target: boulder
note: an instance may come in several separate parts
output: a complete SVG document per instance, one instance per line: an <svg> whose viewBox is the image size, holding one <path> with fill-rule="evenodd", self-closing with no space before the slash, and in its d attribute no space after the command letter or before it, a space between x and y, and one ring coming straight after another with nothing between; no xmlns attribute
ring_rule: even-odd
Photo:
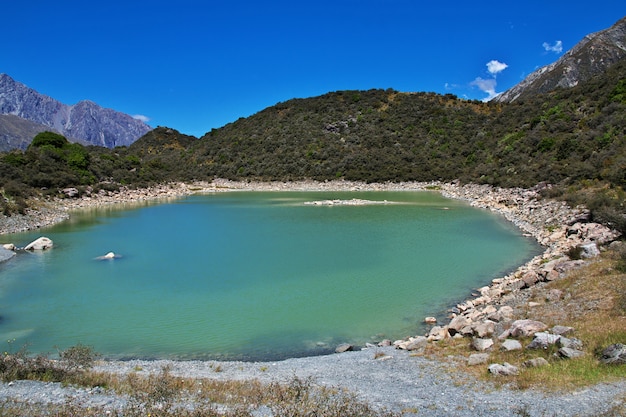
<svg viewBox="0 0 626 417"><path fill-rule="evenodd" d="M507 351L522 350L522 346L520 342L514 339L506 339L501 345L501 350Z"/></svg>
<svg viewBox="0 0 626 417"><path fill-rule="evenodd" d="M478 323L473 326L474 332L479 338L491 337L495 331L495 322L487 320L480 323Z"/></svg>
<svg viewBox="0 0 626 417"><path fill-rule="evenodd" d="M16 246L12 243L7 243L9 244L3 244L2 247L7 250L13 251L16 250Z"/></svg>
<svg viewBox="0 0 626 417"><path fill-rule="evenodd" d="M10 259L16 255L14 251L6 249L6 248L0 246L0 262L2 262L6 261Z"/></svg>
<svg viewBox="0 0 626 417"><path fill-rule="evenodd" d="M519 371L517 367L505 362L506 363L500 364L491 364L488 368L489 372L494 375L510 376L514 375L518 375Z"/></svg>
<svg viewBox="0 0 626 417"><path fill-rule="evenodd" d="M336 353L343 353L348 351L352 351L354 348L354 346L350 344L346 343L339 345L335 350Z"/></svg>
<svg viewBox="0 0 626 417"><path fill-rule="evenodd" d="M448 331L447 328L439 326L436 326L432 327L427 337L429 341L437 341L445 339L448 335Z"/></svg>
<svg viewBox="0 0 626 417"><path fill-rule="evenodd" d="M573 333L574 329L573 327L557 325L551 329L552 334L563 335L567 335Z"/></svg>
<svg viewBox="0 0 626 417"><path fill-rule="evenodd" d="M517 320L513 322L509 332L512 337L526 337L533 336L535 333L543 331L547 329L547 325L541 322L533 320L527 319Z"/></svg>
<svg viewBox="0 0 626 417"><path fill-rule="evenodd" d="M526 347L529 349L546 349L550 346L556 344L561 337L562 336L552 334L547 332L538 332L534 334L534 337L530 344Z"/></svg>
<svg viewBox="0 0 626 417"><path fill-rule="evenodd" d="M523 366L529 368L533 367L537 367L549 365L549 362L545 359L541 357L530 359L523 362Z"/></svg>
<svg viewBox="0 0 626 417"><path fill-rule="evenodd" d="M584 352L580 350L566 347L563 347L559 349L557 353L560 358L569 359L573 359L578 358L584 356Z"/></svg>
<svg viewBox="0 0 626 417"><path fill-rule="evenodd" d="M581 245L581 257L584 258L592 258L596 257L600 255L600 252L595 242L592 242L592 243Z"/></svg>
<svg viewBox="0 0 626 417"><path fill-rule="evenodd" d="M489 359L489 354L487 353L474 353L469 356L468 361L468 366L474 366L487 363Z"/></svg>
<svg viewBox="0 0 626 417"><path fill-rule="evenodd" d="M582 341L576 338L569 338L562 336L561 335L557 342L558 347L572 348L571 349L581 350L583 349L583 345Z"/></svg>
<svg viewBox="0 0 626 417"><path fill-rule="evenodd" d="M46 237L41 237L30 243L24 247L24 250L44 250L49 249L53 247L53 243L52 240Z"/></svg>
<svg viewBox="0 0 626 417"><path fill-rule="evenodd" d="M422 336L415 336L417 337L410 338L407 344L404 345L404 349L408 351L423 351L426 347L428 343L428 339L426 337Z"/></svg>
<svg viewBox="0 0 626 417"><path fill-rule="evenodd" d="M435 324L437 323L437 319L435 317L429 316L424 319L424 322L428 324Z"/></svg>
<svg viewBox="0 0 626 417"><path fill-rule="evenodd" d="M626 364L626 345L619 343L609 345L609 346L602 351L600 361L605 364Z"/></svg>
<svg viewBox="0 0 626 417"><path fill-rule="evenodd" d="M448 325L448 331L451 336L453 336L457 333L462 333L466 327L471 326L471 321L464 316L457 316L452 319Z"/></svg>
<svg viewBox="0 0 626 417"><path fill-rule="evenodd" d="M479 338L475 338L472 340L471 347L474 349L481 352L486 350L492 347L494 343L492 339Z"/></svg>

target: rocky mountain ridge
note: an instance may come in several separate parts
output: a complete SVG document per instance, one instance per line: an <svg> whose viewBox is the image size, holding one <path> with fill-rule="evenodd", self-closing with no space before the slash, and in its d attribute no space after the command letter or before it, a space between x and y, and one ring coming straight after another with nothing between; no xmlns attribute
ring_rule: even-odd
<svg viewBox="0 0 626 417"><path fill-rule="evenodd" d="M111 109L103 108L91 101L85 100L73 105L66 105L51 97L41 94L21 83L16 81L6 74L0 74L0 115L11 115L32 123L22 123L24 130L17 127L15 119L0 118L0 150L7 150L17 148L24 148L32 139L33 129L40 131L45 129L57 132L67 137L70 141L112 148L118 146L127 146L152 129L149 125L126 114ZM12 128L7 127L7 122L12 122Z"/></svg>
<svg viewBox="0 0 626 417"><path fill-rule="evenodd" d="M578 84L606 71L612 65L626 57L626 16L607 29L587 35L582 40L555 62L539 69L532 73L520 83L496 97L493 101L507 103L532 95L546 93L557 88L570 88Z"/></svg>

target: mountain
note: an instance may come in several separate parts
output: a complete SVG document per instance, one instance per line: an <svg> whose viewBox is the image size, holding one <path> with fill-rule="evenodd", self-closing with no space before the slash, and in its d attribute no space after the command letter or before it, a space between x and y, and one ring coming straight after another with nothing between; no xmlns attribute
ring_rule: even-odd
<svg viewBox="0 0 626 417"><path fill-rule="evenodd" d="M15 119L9 118L0 118L0 150L19 148L23 149L33 139L32 131L50 130L57 132L67 137L70 141L106 147L110 148L129 145L149 131L151 127L129 115L110 109L103 108L91 101L81 101L74 105L67 105L40 93L16 81L6 74L0 74L0 115L11 115L33 123L16 123Z"/></svg>
<svg viewBox="0 0 626 417"><path fill-rule="evenodd" d="M549 92L559 88L569 88L589 79L595 75L603 73L610 67L626 56L626 16L609 28L588 35L558 60L550 65L541 68L531 74L519 84L506 91L493 100L497 102L510 102L533 95Z"/></svg>

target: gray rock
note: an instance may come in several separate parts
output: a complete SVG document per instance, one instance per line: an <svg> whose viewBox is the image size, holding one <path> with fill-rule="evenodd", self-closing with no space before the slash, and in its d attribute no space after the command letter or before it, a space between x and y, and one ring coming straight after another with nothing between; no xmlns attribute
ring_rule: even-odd
<svg viewBox="0 0 626 417"><path fill-rule="evenodd" d="M519 341L512 339L506 339L501 345L501 349L505 351L523 350L522 349L523 347Z"/></svg>
<svg viewBox="0 0 626 417"><path fill-rule="evenodd" d="M491 364L488 368L489 372L494 375L511 376L519 374L519 370L517 367L505 362L506 363L500 364Z"/></svg>
<svg viewBox="0 0 626 417"><path fill-rule="evenodd" d="M346 343L340 345L335 349L335 353L343 353L348 351L352 351L354 348L354 346L350 344Z"/></svg>
<svg viewBox="0 0 626 417"><path fill-rule="evenodd" d="M559 357L566 359L573 359L578 358L584 356L584 352L580 350L570 348L566 347L563 347L559 349L557 353Z"/></svg>
<svg viewBox="0 0 626 417"><path fill-rule="evenodd" d="M44 250L49 249L53 247L53 243L52 240L46 237L40 237L26 246L25 245L24 250Z"/></svg>
<svg viewBox="0 0 626 417"><path fill-rule="evenodd" d="M537 357L539 358L535 358L525 361L522 366L529 368L533 367L537 367L549 365L549 362L545 359L541 357Z"/></svg>
<svg viewBox="0 0 626 417"><path fill-rule="evenodd" d="M562 336L552 334L547 332L537 332L534 336L533 341L526 347L529 349L546 349L550 346L556 344L561 337Z"/></svg>
<svg viewBox="0 0 626 417"><path fill-rule="evenodd" d="M600 252L595 242L587 244L581 246L582 251L581 253L581 257L584 258L592 258L596 257L600 255Z"/></svg>
<svg viewBox="0 0 626 417"><path fill-rule="evenodd" d="M484 351L492 347L494 343L492 339L474 338L471 344L472 348L478 351Z"/></svg>
<svg viewBox="0 0 626 417"><path fill-rule="evenodd" d="M428 336L428 340L435 341L437 341L442 340L446 338L448 334L448 330L446 328L439 326L433 326L429 332Z"/></svg>
<svg viewBox="0 0 626 417"><path fill-rule="evenodd" d="M574 349L581 350L583 349L583 345L582 341L576 338L569 338L562 336L557 340L557 345L560 347L564 347Z"/></svg>
<svg viewBox="0 0 626 417"><path fill-rule="evenodd" d="M605 364L626 364L626 345L619 343L609 345L609 346L602 351L600 361Z"/></svg>
<svg viewBox="0 0 626 417"><path fill-rule="evenodd" d="M448 325L448 331L451 336L453 336L457 333L462 333L466 327L471 326L471 321L467 317L463 316L457 316L452 319Z"/></svg>
<svg viewBox="0 0 626 417"><path fill-rule="evenodd" d="M16 255L14 251L10 250L7 249L1 246L0 247L0 262L2 262L6 261L10 259Z"/></svg>
<svg viewBox="0 0 626 417"><path fill-rule="evenodd" d="M517 320L513 322L509 332L512 337L526 337L533 336L535 333L543 331L547 329L547 325L541 322L527 319Z"/></svg>
<svg viewBox="0 0 626 417"><path fill-rule="evenodd" d="M474 366L484 364L489 360L489 354L487 353L474 353L469 356L468 361L468 366Z"/></svg>
<svg viewBox="0 0 626 417"><path fill-rule="evenodd" d="M495 322L488 320L479 323L474 325L474 332L479 338L483 338L490 337L494 334L495 330Z"/></svg>
<svg viewBox="0 0 626 417"><path fill-rule="evenodd" d="M427 347L428 341L427 337L421 336L416 336L418 337L411 338L408 344L406 344L405 349L405 350L412 351L423 350Z"/></svg>
<svg viewBox="0 0 626 417"><path fill-rule="evenodd" d="M557 325L553 327L552 327L551 331L553 334L562 335L564 336L573 333L574 329L573 327Z"/></svg>

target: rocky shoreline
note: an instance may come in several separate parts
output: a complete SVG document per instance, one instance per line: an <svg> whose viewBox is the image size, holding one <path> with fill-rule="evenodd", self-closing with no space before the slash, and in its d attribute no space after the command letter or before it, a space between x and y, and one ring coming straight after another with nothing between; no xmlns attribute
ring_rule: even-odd
<svg viewBox="0 0 626 417"><path fill-rule="evenodd" d="M488 349L495 341L505 347L513 331L526 332L524 325L534 326L529 320L512 321L514 309L528 305L527 289L534 288L541 290L543 284L559 278L598 254L603 247L618 237L617 233L601 225L589 222L589 211L581 207L571 208L562 202L539 198L541 189L501 189L483 185L432 182L420 183L367 184L347 181L271 183L237 182L218 180L211 183L169 184L142 190L125 190L71 199L67 198L41 204L41 210L28 213L18 219L0 218L0 234L38 229L68 218L72 211L117 204L126 204L176 198L197 193L239 191L436 191L447 197L464 200L476 207L496 212L515 224L524 234L534 237L546 250L507 276L492 279L489 284L475 290L471 298L457 304L445 319L428 318L431 328L428 334L408 337L397 341L387 341L360 351L322 357L293 359L270 363L222 362L218 367L223 370L216 374L213 363L159 361L101 362L96 369L101 371L125 374L142 369L141 373L157 373L166 366L179 376L284 381L295 375L316 378L321 385L341 386L382 407L398 410L409 408L432 415L500 415L511 411L510 405L526 415L595 415L604 407L608 409L626 398L626 382L622 381L569 394L550 395L529 391L522 393L486 383L473 383L469 392L453 376L443 377L440 368L449 364L414 356L415 351L423 350L425 344L451 337L470 337L475 350ZM488 355L480 353L469 356L470 365L487 363ZM0 388L0 397L11 397L11 388L5 385ZM494 364L494 373L511 371L505 364ZM581 259L571 259L569 255L574 248L580 249ZM91 393L81 391L76 395L89 401ZM552 343L571 341L568 337L557 336ZM433 399L441 392L446 394L445 403ZM28 384L24 397L29 398L33 388ZM564 348L576 350L576 339ZM35 384L35 390L46 390L45 386ZM118 397L104 401L121 401ZM372 357L371 348L377 353Z"/></svg>

